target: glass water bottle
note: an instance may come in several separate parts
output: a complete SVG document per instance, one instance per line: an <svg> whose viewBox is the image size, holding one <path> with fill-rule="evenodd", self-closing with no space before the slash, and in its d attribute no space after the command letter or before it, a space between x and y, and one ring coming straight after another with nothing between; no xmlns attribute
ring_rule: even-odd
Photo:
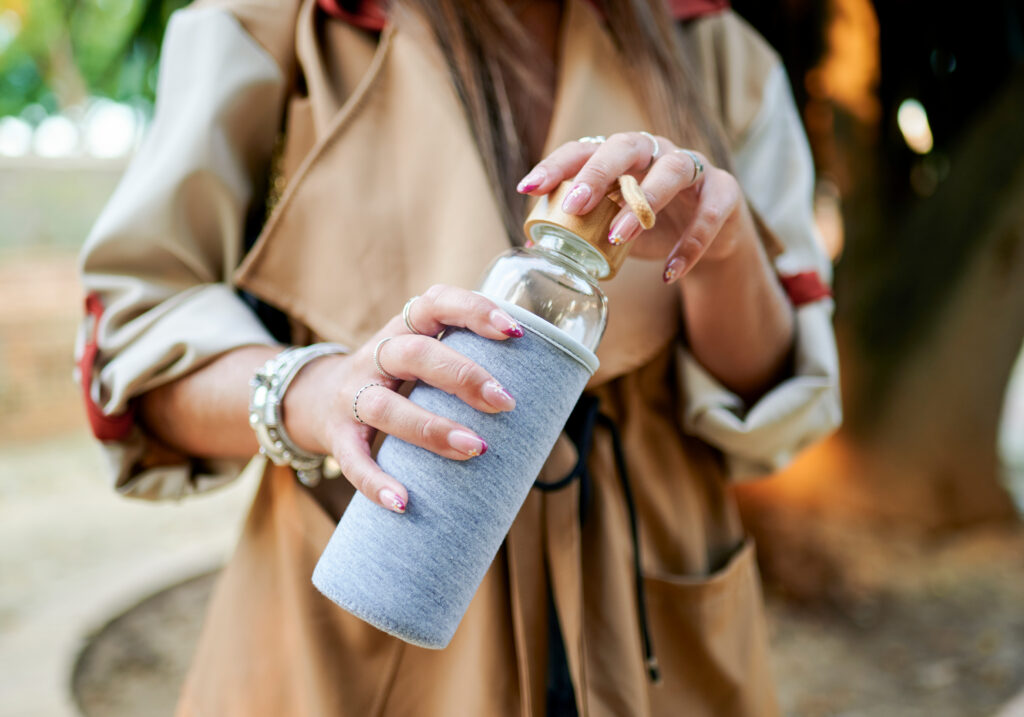
<svg viewBox="0 0 1024 717"><path fill-rule="evenodd" d="M582 217L563 213L560 208L562 199L571 185L565 182L560 188L538 202L524 226L529 241L525 247L512 249L498 256L486 271L479 290L488 297L518 305L564 332L590 350L595 350L603 334L607 319L607 298L597 282L615 276L630 247L612 245L607 239L610 222L619 211L619 205L607 196L593 211Z"/></svg>
<svg viewBox="0 0 1024 717"><path fill-rule="evenodd" d="M378 465L405 485L410 496L405 514L394 514L356 493L314 570L313 582L322 593L348 611L384 631L421 647L444 648L451 639L589 378L599 366L594 351L605 329L608 302L597 281L613 277L629 249L608 243L609 224L620 208L608 198L583 218L560 212L565 185L535 208L526 224L529 245L504 252L489 267L479 290L504 308L525 330L522 337L493 341L461 328L447 329L441 341L477 362L517 398L514 411L492 414L480 412L440 389L418 382L408 398L427 410L467 426L486 439L488 451L468 461L453 461L388 435L377 454Z"/></svg>

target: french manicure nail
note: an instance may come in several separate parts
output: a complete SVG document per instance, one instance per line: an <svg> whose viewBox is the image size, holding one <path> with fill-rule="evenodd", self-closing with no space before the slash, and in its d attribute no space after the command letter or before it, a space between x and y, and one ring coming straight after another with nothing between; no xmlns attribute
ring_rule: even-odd
<svg viewBox="0 0 1024 717"><path fill-rule="evenodd" d="M636 216L630 212L625 215L614 224L611 228L608 237L609 242L614 245L620 245L634 238L637 231L641 226Z"/></svg>
<svg viewBox="0 0 1024 717"><path fill-rule="evenodd" d="M576 183L564 199L561 207L563 212L570 214L574 214L580 211L584 207L591 197L592 193L592 189L587 183Z"/></svg>
<svg viewBox="0 0 1024 717"><path fill-rule="evenodd" d="M517 192L522 193L528 193L538 188L545 181L546 174L543 170L538 168L533 170L524 177L517 186Z"/></svg>
<svg viewBox="0 0 1024 717"><path fill-rule="evenodd" d="M489 315L492 325L507 336L518 338L524 335L523 330L518 323L511 318L507 313L498 309L494 309Z"/></svg>
<svg viewBox="0 0 1024 717"><path fill-rule="evenodd" d="M454 449L471 457L476 457L482 455L486 452L488 447L485 441L480 437L466 431L455 429L450 432L448 436L449 445Z"/></svg>
<svg viewBox="0 0 1024 717"><path fill-rule="evenodd" d="M380 490L378 495L381 505L397 513L404 513L406 510L406 504L393 490L386 488Z"/></svg>
<svg viewBox="0 0 1024 717"><path fill-rule="evenodd" d="M516 405L516 400L509 392L496 381L490 380L485 383L483 392L485 400L496 408L502 411L509 411L514 409Z"/></svg>
<svg viewBox="0 0 1024 717"><path fill-rule="evenodd" d="M663 273L663 279L665 283L672 283L681 275L685 267L685 260L677 256L669 261Z"/></svg>

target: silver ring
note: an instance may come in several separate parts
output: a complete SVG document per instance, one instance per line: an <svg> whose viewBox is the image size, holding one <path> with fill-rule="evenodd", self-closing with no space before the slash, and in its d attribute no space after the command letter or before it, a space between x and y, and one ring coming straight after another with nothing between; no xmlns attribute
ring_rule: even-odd
<svg viewBox="0 0 1024 717"><path fill-rule="evenodd" d="M577 141L578 142L586 144L601 144L606 141L606 137L599 135L597 136L587 136L579 138Z"/></svg>
<svg viewBox="0 0 1024 717"><path fill-rule="evenodd" d="M410 319L410 312L413 302L419 298L419 294L409 299L404 306L402 313L402 317L405 325L410 332L419 335L423 334L413 326Z"/></svg>
<svg viewBox="0 0 1024 717"><path fill-rule="evenodd" d="M693 175L691 179L691 185L695 183L700 176L704 171L704 165L696 153L688 149L676 149L675 152L685 154L690 157L694 164L694 168Z"/></svg>
<svg viewBox="0 0 1024 717"><path fill-rule="evenodd" d="M653 147L651 157L652 162L659 157L660 153L660 145L657 139L650 133L646 131L640 131L639 133L646 137L652 142Z"/></svg>
<svg viewBox="0 0 1024 717"><path fill-rule="evenodd" d="M367 425L365 421L358 414L357 406L360 395L367 389L374 386L379 386L384 388L388 388L384 384L377 382L372 382L364 385L355 393L352 405L352 412L357 421L362 424Z"/></svg>
<svg viewBox="0 0 1024 717"><path fill-rule="evenodd" d="M383 345L394 337L385 337L378 342L373 353L373 362L379 374L386 379L396 381L400 379L387 371L382 367L380 360L380 352Z"/></svg>

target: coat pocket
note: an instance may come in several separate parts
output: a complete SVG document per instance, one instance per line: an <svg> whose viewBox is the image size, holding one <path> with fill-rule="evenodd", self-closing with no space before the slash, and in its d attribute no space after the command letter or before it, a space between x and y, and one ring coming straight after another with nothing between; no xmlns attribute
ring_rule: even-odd
<svg viewBox="0 0 1024 717"><path fill-rule="evenodd" d="M779 714L770 668L767 633L753 541L747 538L724 567L708 576L698 577L647 573L644 580L654 650L661 667L662 682L649 686L652 715L675 715L729 717L764 717Z"/></svg>

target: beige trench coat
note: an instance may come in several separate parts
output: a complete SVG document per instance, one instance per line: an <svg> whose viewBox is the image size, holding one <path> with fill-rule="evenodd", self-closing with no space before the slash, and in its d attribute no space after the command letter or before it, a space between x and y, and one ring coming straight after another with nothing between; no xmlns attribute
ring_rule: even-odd
<svg viewBox="0 0 1024 717"><path fill-rule="evenodd" d="M598 371L588 388L620 428L635 495L647 612L663 680L652 684L644 667L628 516L608 434L599 429L589 462L593 495L581 525L578 484L553 493L531 492L449 647L438 652L410 646L359 621L317 594L309 575L352 489L342 480L309 492L288 469L268 468L235 552L218 584L178 710L178 715L540 715L544 714L549 589L554 600L581 715L776 715L753 546L745 537L727 487L731 478L769 470L838 423L837 374L827 300L798 308L795 373L753 406L745 406L701 368L682 346L679 290L660 281L661 263L630 260L607 289L611 310ZM164 57L187 64L184 48L205 48L227 69L250 59L250 68L222 74L200 123L216 128L191 158L169 97L207 91L166 66L153 133L85 246L84 282L106 308L97 329L99 365L83 378L104 415L124 413L135 395L189 371L227 348L272 340L224 285L237 285L284 311L307 337L359 346L406 301L436 282L472 287L491 258L508 246L494 201L439 52L417 17L401 17L376 40L315 13L313 4L234 0L189 10L173 21ZM786 247L777 262L781 272L829 271L814 240L809 208L809 163L786 87L771 90L779 62L737 18L727 13L687 28L709 95L736 149L737 174L759 188L750 199ZM570 0L563 20L558 88L546 152L572 138L648 126L598 16L584 0ZM182 495L222 481L231 468L173 456L137 427L105 443L119 491L149 498ZM281 108L287 108L286 140L280 153L284 189L253 249L242 260L238 248L244 208L267 162ZM559 479L576 461L575 448L562 437L540 478ZM125 292L120 274L128 240L134 240L137 279L145 289ZM158 203L179 222L171 237L142 225ZM301 71L308 95L289 90L294 71ZM790 142L795 158L764 154ZM181 227L182 186L188 186L186 219Z"/></svg>

